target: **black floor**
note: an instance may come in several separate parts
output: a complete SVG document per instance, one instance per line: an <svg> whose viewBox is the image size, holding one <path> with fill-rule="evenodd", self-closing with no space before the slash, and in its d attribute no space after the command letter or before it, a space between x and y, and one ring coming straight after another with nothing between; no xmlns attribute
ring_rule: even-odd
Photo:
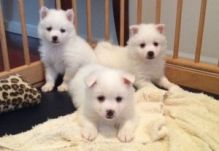
<svg viewBox="0 0 219 151"><path fill-rule="evenodd" d="M60 93L55 90L54 91L47 93L43 93L42 96L42 102L38 105L34 106L30 108L26 108L18 110L11 112L0 114L0 136L2 136L6 134L14 134L31 129L32 127L33 126L46 121L49 119L59 117L57 116L65 115L71 113L75 110L72 104L70 97L67 93Z"/></svg>
<svg viewBox="0 0 219 151"><path fill-rule="evenodd" d="M31 129L32 127L33 126L46 121L49 119L59 117L59 116L68 114L73 113L75 109L74 108L71 101L70 96L66 93L60 93L55 90L54 91L47 93L43 93L42 96L42 101L40 104L30 108L26 108L11 112L0 114L0 136L2 136L6 134L15 134ZM208 95L212 96L217 99L219 99L219 95L215 95L211 94L208 93ZM188 90L194 92L201 92L196 90L186 88Z"/></svg>
<svg viewBox="0 0 219 151"><path fill-rule="evenodd" d="M219 100L219 95L210 93L203 91L198 90L186 87L183 87L183 89L191 92L198 93L203 93L216 99Z"/></svg>

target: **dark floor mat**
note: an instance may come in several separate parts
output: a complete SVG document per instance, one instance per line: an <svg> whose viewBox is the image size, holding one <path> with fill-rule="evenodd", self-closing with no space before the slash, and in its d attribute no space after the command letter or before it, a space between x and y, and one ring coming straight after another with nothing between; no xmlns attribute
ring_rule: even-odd
<svg viewBox="0 0 219 151"><path fill-rule="evenodd" d="M46 121L49 119L53 118L57 118L59 116L68 114L73 112L75 109L72 104L70 97L67 93L60 93L55 90L54 91L47 93L43 93L42 96L42 102L38 105L28 108L26 108L6 113L0 114L0 136L2 136L6 134L14 134L31 129L32 127L33 126Z"/></svg>

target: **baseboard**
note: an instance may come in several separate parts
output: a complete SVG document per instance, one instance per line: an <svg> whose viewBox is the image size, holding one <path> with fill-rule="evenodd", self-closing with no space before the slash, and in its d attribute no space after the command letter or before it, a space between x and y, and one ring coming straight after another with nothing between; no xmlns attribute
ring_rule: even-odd
<svg viewBox="0 0 219 151"><path fill-rule="evenodd" d="M20 66L16 68L10 69L12 70L0 72L0 78L5 78L11 75L16 74L20 74L25 80L29 82L29 83L34 85L43 81L44 79L44 70L43 65L41 61L37 61L30 64L31 65L26 65Z"/></svg>
<svg viewBox="0 0 219 151"><path fill-rule="evenodd" d="M218 64L218 58L216 58L218 56L215 56L215 58L214 57L202 56L201 57L201 62L204 62L214 64ZM194 60L194 54L183 51L180 51L179 54L180 57L189 59ZM166 54L170 56L172 56L173 52L173 50L167 50Z"/></svg>
<svg viewBox="0 0 219 151"><path fill-rule="evenodd" d="M5 25L6 31L18 34L22 34L21 27L22 27L20 23L21 22L15 21L10 21L6 20L5 23ZM37 27L37 25L30 24L26 24L28 36L36 38L38 38Z"/></svg>
<svg viewBox="0 0 219 151"><path fill-rule="evenodd" d="M171 81L177 84L188 87L204 91L216 94L219 94L219 74L217 74L200 70L184 67L183 67L179 65L168 64L167 62L166 67L166 74L170 81Z"/></svg>

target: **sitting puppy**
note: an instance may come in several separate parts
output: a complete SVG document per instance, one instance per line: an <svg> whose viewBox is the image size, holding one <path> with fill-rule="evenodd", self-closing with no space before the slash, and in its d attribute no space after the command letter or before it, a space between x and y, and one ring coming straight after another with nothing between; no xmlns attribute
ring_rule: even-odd
<svg viewBox="0 0 219 151"><path fill-rule="evenodd" d="M139 88L146 86L152 82L153 82L164 88L169 89L176 85L168 81L168 80L164 74L164 62L163 57L167 46L167 42L166 38L163 33L164 33L164 24L141 24L139 25L134 25L130 27L130 34L131 34L126 47L115 46L107 42L100 42L97 46L95 50L96 55L100 63L107 66L119 69L125 70L135 75L136 79L135 85Z"/></svg>
<svg viewBox="0 0 219 151"><path fill-rule="evenodd" d="M117 136L121 142L128 142L132 140L134 136L134 132L136 124L135 120L134 105L134 87L133 89L134 76L119 70L112 69L98 65L88 65L79 69L75 76L71 81L69 87L69 92L72 97L73 102L76 107L79 108L80 122L82 127L81 131L82 137L90 141L94 140L98 134L98 129L105 125L119 128Z"/></svg>
<svg viewBox="0 0 219 151"><path fill-rule="evenodd" d="M76 32L74 25L73 26L74 15L72 10L62 11L64 10L59 10L49 9L43 6L40 11L40 21L38 27L39 38L41 39L41 45L39 49L41 58L45 68L45 74L46 84L42 88L42 92L47 92L52 90L56 79L58 74L64 74L63 83L58 87L58 91L66 91L68 88L68 82L74 75L77 72L78 68L84 65L96 61L95 55L92 49L86 41L79 37Z"/></svg>

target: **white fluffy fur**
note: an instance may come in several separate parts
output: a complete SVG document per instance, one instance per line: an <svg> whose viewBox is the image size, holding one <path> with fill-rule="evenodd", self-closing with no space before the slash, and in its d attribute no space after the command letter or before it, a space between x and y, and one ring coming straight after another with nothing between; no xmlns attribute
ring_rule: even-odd
<svg viewBox="0 0 219 151"><path fill-rule="evenodd" d="M107 66L128 71L136 76L136 80L135 85L140 88L152 83L150 83L151 81L167 89L168 89L176 85L168 81L164 74L164 62L163 57L167 46L167 42L165 37L163 33L164 25L160 24L154 25L156 24L143 24L139 25L134 25L130 27L130 33L131 35L129 39L126 47L121 47L111 44L107 42L101 42L96 46L95 52L100 63ZM151 51L154 53L154 58L149 60L148 56L148 52ZM141 49L141 44L146 45ZM158 43L158 46L155 46L154 42Z"/></svg>
<svg viewBox="0 0 219 151"><path fill-rule="evenodd" d="M124 142L127 142L132 140L134 136L134 131L136 124L135 120L134 105L134 89L132 85L134 81L134 76L119 70L112 69L98 65L92 65L85 66L79 69L74 78L70 83L69 88L69 92L73 99L75 106L79 108L80 118L81 128L82 126L81 134L84 138L91 141L95 139L98 134L98 128L103 126L118 127L118 133L117 135L119 139ZM115 112L113 118L107 118L107 110L111 110ZM99 96L104 96L105 100L101 103L98 99ZM116 99L118 96L123 98L121 102L117 102Z"/></svg>
<svg viewBox="0 0 219 151"><path fill-rule="evenodd" d="M41 45L39 49L42 61L45 67L46 84L42 87L42 91L46 92L52 90L54 86L55 81L58 74L64 74L63 83L58 87L58 91L66 91L68 88L68 82L74 75L77 72L78 68L84 65L95 61L95 55L92 49L87 42L78 36L76 32L75 28L73 24L74 15L72 10L62 11L64 10L59 10L49 9L43 6L40 11L40 21L38 26L38 30L39 36L41 40ZM55 44L52 39L55 35L58 39ZM47 28L51 28L50 32ZM64 33L60 31L64 29Z"/></svg>

